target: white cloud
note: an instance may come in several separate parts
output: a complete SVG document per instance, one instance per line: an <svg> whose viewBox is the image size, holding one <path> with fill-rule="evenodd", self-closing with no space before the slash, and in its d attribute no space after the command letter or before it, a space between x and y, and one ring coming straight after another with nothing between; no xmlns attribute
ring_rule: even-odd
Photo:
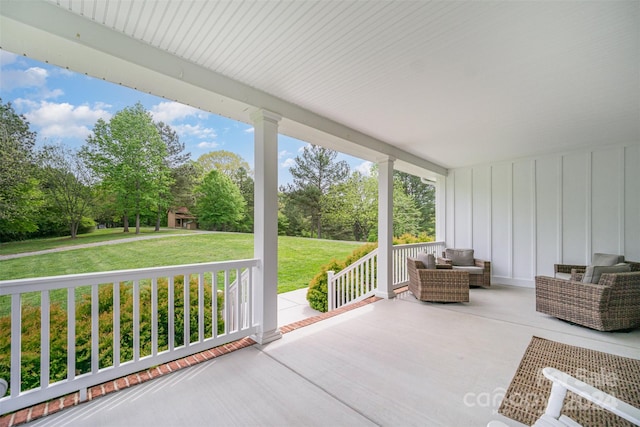
<svg viewBox="0 0 640 427"><path fill-rule="evenodd" d="M197 145L200 148L215 148L219 146L220 145L216 142L203 142L205 141L201 142Z"/></svg>
<svg viewBox="0 0 640 427"><path fill-rule="evenodd" d="M287 150L283 150L278 153L278 158L282 158L291 155Z"/></svg>
<svg viewBox="0 0 640 427"><path fill-rule="evenodd" d="M41 100L40 104L24 115L30 123L40 128L38 132L40 136L47 137L59 137L63 138L72 137L86 138L91 133L91 129L97 120L101 118L108 121L111 117L111 114L99 106L97 107L91 107L87 105L74 106L68 103L54 103Z"/></svg>
<svg viewBox="0 0 640 427"><path fill-rule="evenodd" d="M107 110L112 108L112 105L104 102L99 101L94 103L94 108L99 109Z"/></svg>
<svg viewBox="0 0 640 427"><path fill-rule="evenodd" d="M42 96L44 99L57 98L63 95L64 95L64 91L61 89L55 89L51 90L47 90L43 91Z"/></svg>
<svg viewBox="0 0 640 427"><path fill-rule="evenodd" d="M3 89L9 91L20 88L46 88L46 81L48 74L47 70L39 67L32 67L25 70L14 70L16 69L2 70L0 77L1 85Z"/></svg>
<svg viewBox="0 0 640 427"><path fill-rule="evenodd" d="M24 98L17 98L11 102L13 105L20 110L26 111L28 110L35 109L40 105L39 102L31 100Z"/></svg>
<svg viewBox="0 0 640 427"><path fill-rule="evenodd" d="M151 112L153 119L157 122L161 121L167 124L171 124L175 120L180 120L192 116L200 117L202 113L201 111L193 107L176 102L171 102L167 101L156 105L151 108Z"/></svg>
<svg viewBox="0 0 640 427"><path fill-rule="evenodd" d="M19 89L36 89L38 99L48 99L60 97L64 94L63 89L49 89L47 86L47 80L50 76L49 70L39 67L31 67L24 69L2 69L0 73L0 87L9 92ZM0 51L0 61L2 66L18 61L17 56L4 51Z"/></svg>
<svg viewBox="0 0 640 427"><path fill-rule="evenodd" d="M247 133L254 133L255 131L255 130L252 126L251 128L245 129L244 132Z"/></svg>
<svg viewBox="0 0 640 427"><path fill-rule="evenodd" d="M280 165L284 168L290 168L296 165L294 158L288 158Z"/></svg>
<svg viewBox="0 0 640 427"><path fill-rule="evenodd" d="M183 124L179 125L172 125L171 127L177 132L180 137L184 137L193 136L200 139L213 139L217 137L217 133L214 129L202 126L200 125Z"/></svg>
<svg viewBox="0 0 640 427"><path fill-rule="evenodd" d="M371 176L371 169L373 165L371 161L365 161L355 167L355 170L362 174L364 176Z"/></svg>

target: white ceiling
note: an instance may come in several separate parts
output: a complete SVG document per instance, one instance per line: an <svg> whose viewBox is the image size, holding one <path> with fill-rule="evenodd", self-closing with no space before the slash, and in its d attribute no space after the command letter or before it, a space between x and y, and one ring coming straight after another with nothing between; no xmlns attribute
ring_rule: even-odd
<svg viewBox="0 0 640 427"><path fill-rule="evenodd" d="M379 150L412 163L413 156L430 161L419 165L452 168L593 146L640 143L640 1L325 1L79 0L48 3L1 1L0 10L3 20L1 47L145 90L246 121L247 105L268 108L285 116L283 132L305 139L357 154L342 138L375 148L391 146L392 150ZM215 102L210 95L189 94L184 82L222 95ZM24 25L49 33L49 38L29 37ZM151 80L144 67L177 80ZM100 54L71 52L70 42ZM118 73L114 56L124 61ZM67 44L57 44L53 38L64 38Z"/></svg>

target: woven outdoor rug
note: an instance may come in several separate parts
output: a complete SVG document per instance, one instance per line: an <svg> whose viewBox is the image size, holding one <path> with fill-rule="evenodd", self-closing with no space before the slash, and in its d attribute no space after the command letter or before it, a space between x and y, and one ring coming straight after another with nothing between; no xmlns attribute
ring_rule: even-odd
<svg viewBox="0 0 640 427"><path fill-rule="evenodd" d="M503 415L530 426L544 413L551 390L551 383L542 373L543 367L552 367L569 374L636 407L640 407L640 360L632 359L552 341L533 336L513 379L506 392L498 412ZM591 426L632 426L634 425L572 393L568 391L562 413L586 427Z"/></svg>

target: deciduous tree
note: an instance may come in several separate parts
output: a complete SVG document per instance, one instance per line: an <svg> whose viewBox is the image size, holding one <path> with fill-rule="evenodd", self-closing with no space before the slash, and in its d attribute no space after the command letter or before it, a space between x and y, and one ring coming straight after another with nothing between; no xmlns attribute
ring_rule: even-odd
<svg viewBox="0 0 640 427"><path fill-rule="evenodd" d="M393 232L394 236L399 236L406 234L417 235L419 230L419 223L421 215L415 201L411 196L407 195L402 186L398 181L394 181L393 210Z"/></svg>
<svg viewBox="0 0 640 427"><path fill-rule="evenodd" d="M159 190L155 231L159 231L162 217L166 215L169 208L171 207L175 200L173 191L176 187L173 185L181 174L194 169L180 169L190 158L190 153L185 153L185 144L180 141L176 132L167 124L160 122L155 124L161 139L165 145L166 151L166 155L164 161L165 166L169 171L169 175L159 174L157 177L159 181L158 186ZM182 183L187 184L188 180L183 180ZM162 180L166 180L163 184Z"/></svg>
<svg viewBox="0 0 640 427"><path fill-rule="evenodd" d="M238 170L242 168L249 173L251 169L249 165L242 157L235 153L224 150L217 150L202 155L198 158L197 162L202 166L204 174L206 174L212 170L217 170L232 179Z"/></svg>
<svg viewBox="0 0 640 427"><path fill-rule="evenodd" d="M69 227L71 238L75 239L78 231L78 227L84 217L88 215L92 206L94 177L91 171L75 150L59 145L44 145L38 153L41 181L48 200L56 207L56 211L63 216Z"/></svg>
<svg viewBox="0 0 640 427"><path fill-rule="evenodd" d="M419 231L423 231L431 236L435 236L435 185L423 181L420 177L398 171L394 171L394 180L400 182L404 192L414 200L420 212Z"/></svg>
<svg viewBox="0 0 640 427"><path fill-rule="evenodd" d="M231 175L231 180L237 185L240 192L245 201L245 206L242 220L239 225L240 231L247 232L253 232L254 214L254 180L250 173L250 170L241 167Z"/></svg>
<svg viewBox="0 0 640 427"><path fill-rule="evenodd" d="M140 232L140 216L143 211L149 211L160 203L160 194L166 192L170 182L169 169L166 164L167 148L151 116L139 102L132 107L128 107L115 114L108 123L100 118L94 127L93 135L87 138L87 142L83 149L83 155L89 162L92 168L101 179L104 186L115 194L118 210L122 213L126 232L128 231L128 214L134 214L136 218L136 235Z"/></svg>
<svg viewBox="0 0 640 427"><path fill-rule="evenodd" d="M220 172L214 169L207 174L202 183L197 189L196 203L195 212L201 225L206 228L216 230L229 230L234 229L243 216L245 202L237 186L226 176Z"/></svg>
<svg viewBox="0 0 640 427"><path fill-rule="evenodd" d="M212 170L216 170L229 178L238 188L245 201L245 206L242 220L238 222L237 226L238 230L249 232L253 230L254 200L254 184L253 175L250 166L241 156L236 153L224 150L217 150L203 155L198 158L197 162L201 167L204 174L206 174Z"/></svg>
<svg viewBox="0 0 640 427"><path fill-rule="evenodd" d="M324 211L325 229L332 229L349 233L347 238L365 242L369 237L371 231L375 229L377 218L377 182L375 178L365 176L356 171L343 183L331 187L324 199ZM340 237L340 235L334 233L334 237Z"/></svg>
<svg viewBox="0 0 640 427"><path fill-rule="evenodd" d="M30 130L28 121L22 116L17 114L10 103L3 104L0 97L0 239L35 231L37 227L34 217L42 201L37 180L33 177L34 167L33 150L35 143L36 133Z"/></svg>

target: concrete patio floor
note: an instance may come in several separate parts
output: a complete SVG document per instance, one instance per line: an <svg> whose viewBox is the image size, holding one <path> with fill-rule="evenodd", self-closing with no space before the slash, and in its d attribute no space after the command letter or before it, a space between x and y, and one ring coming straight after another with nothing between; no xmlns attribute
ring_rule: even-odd
<svg viewBox="0 0 640 427"><path fill-rule="evenodd" d="M640 358L640 329L625 333L603 333L572 325L535 312L534 289L496 285L489 289L472 289L469 303L443 304L421 303L406 291L393 300L382 300L285 334L282 339L263 346L255 345L32 422L30 426L254 426L345 426L374 425L399 426L485 426L489 420L497 419L513 426L522 425L496 413L501 398L509 384L533 335L627 357Z"/></svg>

